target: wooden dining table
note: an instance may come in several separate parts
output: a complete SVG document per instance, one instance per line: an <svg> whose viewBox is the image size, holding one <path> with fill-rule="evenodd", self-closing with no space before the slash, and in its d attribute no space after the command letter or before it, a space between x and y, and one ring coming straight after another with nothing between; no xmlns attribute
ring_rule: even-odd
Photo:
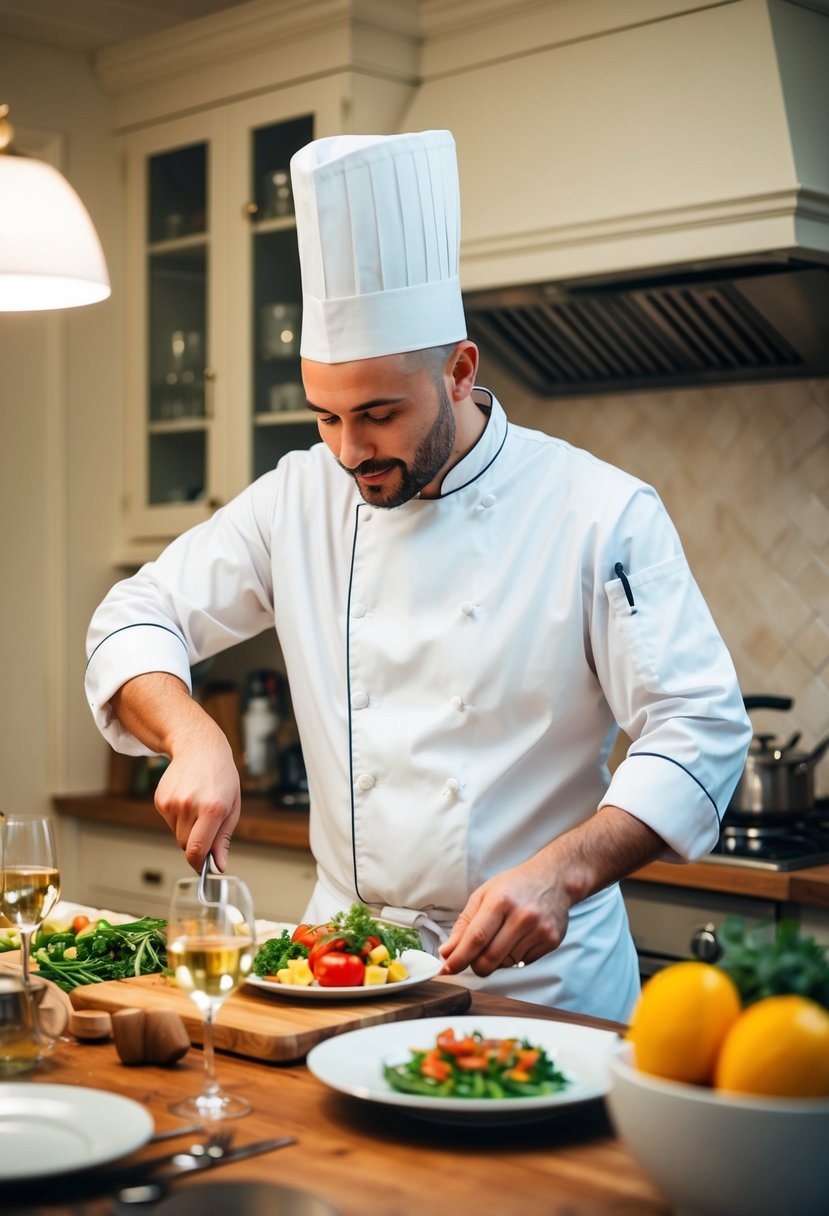
<svg viewBox="0 0 829 1216"><path fill-rule="evenodd" d="M665 1216L671 1209L615 1134L601 1099L563 1107L543 1120L511 1126L447 1125L417 1119L400 1108L363 1101L328 1088L311 1073L304 1061L268 1064L222 1051L217 1053L218 1078L226 1089L249 1098L253 1112L228 1124L237 1145L282 1135L296 1138L291 1146L178 1181L175 1187L200 1186L215 1203L204 1212L217 1212L215 1183L245 1180L291 1187L326 1199L340 1216L620 1216ZM85 1042L63 1039L43 1065L25 1075L27 1084L62 1084L111 1091L135 1100L149 1109L158 1132L182 1124L168 1109L171 1102L201 1089L203 1067L201 1050L195 1046L174 1066L122 1065L112 1041ZM37 1216L102 1216L113 1211L112 1198L98 1188L94 1169L84 1176L0 1186L0 1209ZM607 1030L623 1031L618 1024L476 992L467 1013L566 1021ZM160 1152L160 1146L147 1145L133 1156L136 1161ZM181 1137L182 1149L197 1139L192 1133Z"/></svg>

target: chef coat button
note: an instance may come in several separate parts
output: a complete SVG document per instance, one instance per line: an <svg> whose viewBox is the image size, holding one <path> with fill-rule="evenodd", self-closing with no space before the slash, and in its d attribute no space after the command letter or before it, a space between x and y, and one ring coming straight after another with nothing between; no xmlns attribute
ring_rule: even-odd
<svg viewBox="0 0 829 1216"><path fill-rule="evenodd" d="M464 710L464 702L461 696L456 694L451 697L450 702L454 709L460 712Z"/></svg>
<svg viewBox="0 0 829 1216"><path fill-rule="evenodd" d="M445 783L444 792L450 794L457 793L460 787L458 781L454 778L449 777Z"/></svg>
<svg viewBox="0 0 829 1216"><path fill-rule="evenodd" d="M475 609L475 605L470 601L463 601L460 606L460 609L462 613L468 616L474 615Z"/></svg>
<svg viewBox="0 0 829 1216"><path fill-rule="evenodd" d="M354 618L361 618L365 616L367 612L367 608L365 604L361 602L356 602L352 604L351 611L351 616Z"/></svg>
<svg viewBox="0 0 829 1216"><path fill-rule="evenodd" d="M496 500L495 496L491 494L487 494L482 497L481 502L481 506L485 508L491 507L495 504Z"/></svg>
<svg viewBox="0 0 829 1216"><path fill-rule="evenodd" d="M363 692L354 692L351 697L351 707L356 710L365 708L369 702L369 698L367 694Z"/></svg>
<svg viewBox="0 0 829 1216"><path fill-rule="evenodd" d="M356 784L359 790L364 791L370 790L375 784L375 779L371 774L363 773L357 777Z"/></svg>

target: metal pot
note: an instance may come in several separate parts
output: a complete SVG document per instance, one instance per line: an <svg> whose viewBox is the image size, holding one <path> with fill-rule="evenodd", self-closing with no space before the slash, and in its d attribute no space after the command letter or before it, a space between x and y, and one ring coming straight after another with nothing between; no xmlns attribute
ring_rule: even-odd
<svg viewBox="0 0 829 1216"><path fill-rule="evenodd" d="M795 733L787 742L781 743L772 734L754 734L742 775L729 804L728 815L731 820L795 820L814 809L814 768L829 748L829 735L808 752L794 750L801 734ZM744 698L746 709L791 709L793 702L791 698L767 696L748 696Z"/></svg>

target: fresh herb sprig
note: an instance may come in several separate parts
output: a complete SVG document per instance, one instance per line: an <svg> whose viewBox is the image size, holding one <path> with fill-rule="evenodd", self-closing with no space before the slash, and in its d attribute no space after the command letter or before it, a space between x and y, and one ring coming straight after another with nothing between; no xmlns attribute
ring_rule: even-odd
<svg viewBox="0 0 829 1216"><path fill-rule="evenodd" d="M162 972L167 968L165 920L148 916L136 921L115 925L101 919L92 929L86 928L76 935L71 933L56 934L36 950L34 956L40 976L51 980L67 992L80 985Z"/></svg>
<svg viewBox="0 0 829 1216"><path fill-rule="evenodd" d="M420 935L413 929L392 925L373 919L368 908L361 904L353 904L347 913L337 913L331 919L333 930L346 938L349 945L355 952L359 952L370 937L377 937L388 950L390 957L394 958L407 949L422 949L423 945Z"/></svg>
<svg viewBox="0 0 829 1216"><path fill-rule="evenodd" d="M353 904L348 912L335 913L325 924L330 929L323 939L342 938L344 951L359 954L370 939L375 939L385 946L391 959L397 958L407 949L422 949L423 945L420 935L413 929L392 925L373 919L368 908L361 904ZM254 959L253 971L259 977L276 975L279 971L287 967L289 960L308 957L310 952L307 946L291 940L291 933L287 930L282 930L279 936L268 940L260 947Z"/></svg>
<svg viewBox="0 0 829 1216"><path fill-rule="evenodd" d="M766 923L747 928L743 917L729 916L723 922L718 934L723 953L717 965L728 974L738 987L744 1007L767 997L786 994L795 994L810 998L829 1009L829 961L826 948L812 937L803 935L797 922L793 920L782 920L776 926Z"/></svg>
<svg viewBox="0 0 829 1216"><path fill-rule="evenodd" d="M268 940L259 948L255 956L253 966L254 974L261 977L268 975L275 975L278 971L287 967L289 959L307 958L309 953L308 948L297 942L292 942L289 930L282 930L279 936Z"/></svg>

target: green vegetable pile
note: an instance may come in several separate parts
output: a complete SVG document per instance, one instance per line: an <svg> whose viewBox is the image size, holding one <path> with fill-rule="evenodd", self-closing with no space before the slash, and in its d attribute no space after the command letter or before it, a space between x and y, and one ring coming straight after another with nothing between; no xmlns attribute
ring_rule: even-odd
<svg viewBox="0 0 829 1216"><path fill-rule="evenodd" d="M487 1039L478 1031L459 1041L450 1030L437 1036L436 1045L428 1049L412 1049L410 1059L404 1063L383 1065L384 1077L392 1089L411 1095L459 1099L511 1099L547 1096L563 1091L570 1082L557 1068L543 1048L533 1047L527 1039Z"/></svg>
<svg viewBox="0 0 829 1216"><path fill-rule="evenodd" d="M165 971L167 966L165 920L145 917L137 921L114 925L103 919L89 925L76 934L70 931L38 936L33 956L40 976L52 981L67 992L81 985Z"/></svg>
<svg viewBox="0 0 829 1216"><path fill-rule="evenodd" d="M20 948L20 940L18 931L12 928L0 927L0 953L19 950Z"/></svg>
<svg viewBox="0 0 829 1216"><path fill-rule="evenodd" d="M794 994L809 998L829 1009L829 962L826 949L812 937L803 936L796 921L784 920L775 925L763 924L747 929L743 917L730 916L725 919L717 934L724 952L716 965L729 975L739 990L743 1005L747 1006L770 996Z"/></svg>
<svg viewBox="0 0 829 1216"><path fill-rule="evenodd" d="M366 905L354 904L347 913L337 913L324 925L328 932L323 936L343 940L342 951L359 955L370 938L376 938L388 951L390 958L395 959L407 949L422 949L423 945L420 935L414 930L373 920ZM257 976L273 975L287 966L289 959L309 958L310 948L299 941L293 941L291 932L283 929L279 936L269 940L260 947L254 959L253 970Z"/></svg>

